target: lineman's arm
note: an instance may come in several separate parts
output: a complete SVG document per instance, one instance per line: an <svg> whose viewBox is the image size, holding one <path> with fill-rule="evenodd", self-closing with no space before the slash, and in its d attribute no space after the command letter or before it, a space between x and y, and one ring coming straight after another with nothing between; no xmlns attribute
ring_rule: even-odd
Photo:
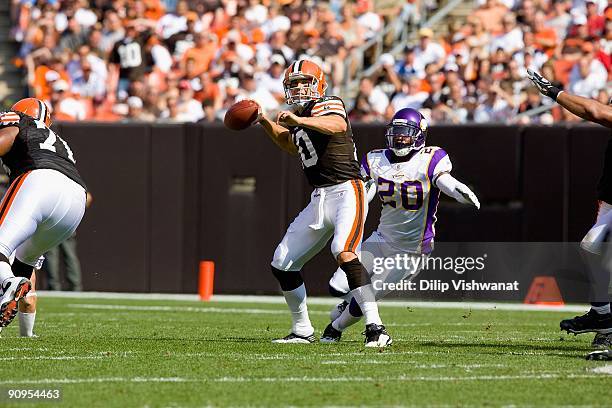
<svg viewBox="0 0 612 408"><path fill-rule="evenodd" d="M556 87L547 79L535 71L528 70L528 77L534 84L542 94L551 98L572 113L586 120L600 124L607 127L612 128L612 106L603 104L594 100L570 94Z"/></svg>
<svg viewBox="0 0 612 408"><path fill-rule="evenodd" d="M478 209L481 207L478 199L476 196L467 186L460 182L448 173L444 173L439 175L435 181L436 186L444 193L461 203L474 205Z"/></svg>
<svg viewBox="0 0 612 408"><path fill-rule="evenodd" d="M13 145L15 139L19 132L19 128L15 126L0 128L0 156L3 156L8 153L11 149Z"/></svg>

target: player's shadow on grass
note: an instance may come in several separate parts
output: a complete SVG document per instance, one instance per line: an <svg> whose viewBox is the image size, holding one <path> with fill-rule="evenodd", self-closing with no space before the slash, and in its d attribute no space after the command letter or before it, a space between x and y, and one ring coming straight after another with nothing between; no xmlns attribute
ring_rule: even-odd
<svg viewBox="0 0 612 408"><path fill-rule="evenodd" d="M254 337L251 338L247 337L213 337L209 338L205 337L198 338L184 337L156 337L153 336L149 337L124 337L120 338L121 340L134 341L153 341L158 342L162 341L177 342L214 342L225 341L243 343L259 343L271 339L265 339Z"/></svg>

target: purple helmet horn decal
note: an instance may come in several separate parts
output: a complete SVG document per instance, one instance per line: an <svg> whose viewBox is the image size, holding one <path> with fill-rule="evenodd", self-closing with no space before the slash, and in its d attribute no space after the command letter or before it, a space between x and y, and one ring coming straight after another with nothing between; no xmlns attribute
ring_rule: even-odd
<svg viewBox="0 0 612 408"><path fill-rule="evenodd" d="M404 108L395 113L391 121L387 126L386 133L387 146L397 155L402 156L406 155L412 151L421 149L425 144L426 135L428 126L425 117L418 111L411 108Z"/></svg>

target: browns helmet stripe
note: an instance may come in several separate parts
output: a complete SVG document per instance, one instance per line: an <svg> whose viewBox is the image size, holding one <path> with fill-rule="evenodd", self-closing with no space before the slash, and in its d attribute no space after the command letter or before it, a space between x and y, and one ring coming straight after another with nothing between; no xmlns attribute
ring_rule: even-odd
<svg viewBox="0 0 612 408"><path fill-rule="evenodd" d="M38 100L39 108L39 116L38 120L44 122L46 117L46 106L42 101Z"/></svg>

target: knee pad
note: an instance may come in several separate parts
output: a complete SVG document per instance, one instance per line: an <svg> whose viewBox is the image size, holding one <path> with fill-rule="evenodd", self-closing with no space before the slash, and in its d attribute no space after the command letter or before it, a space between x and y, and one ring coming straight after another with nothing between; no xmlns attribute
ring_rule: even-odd
<svg viewBox="0 0 612 408"><path fill-rule="evenodd" d="M366 270L359 260L356 258L352 260L341 264L340 267L345 273L347 278L350 290L353 290L359 287L364 286L370 283L370 280Z"/></svg>
<svg viewBox="0 0 612 408"><path fill-rule="evenodd" d="M271 266L272 273L276 278L278 280L282 290L285 291L290 291L296 289L304 283L301 275L300 271L284 271Z"/></svg>
<svg viewBox="0 0 612 408"><path fill-rule="evenodd" d="M29 279L32 275L34 268L33 266L27 264L20 261L16 258L15 257L14 263L13 261L12 268L13 274L17 277L24 277Z"/></svg>

